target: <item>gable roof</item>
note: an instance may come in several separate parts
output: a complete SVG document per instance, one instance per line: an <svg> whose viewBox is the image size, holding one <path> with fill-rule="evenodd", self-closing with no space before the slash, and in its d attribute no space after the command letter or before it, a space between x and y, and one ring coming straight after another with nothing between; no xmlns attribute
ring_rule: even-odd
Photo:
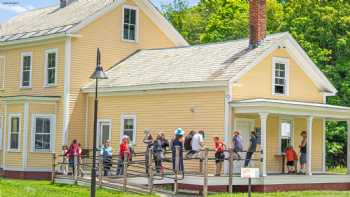
<svg viewBox="0 0 350 197"><path fill-rule="evenodd" d="M217 43L174 48L156 49L149 49L141 50L131 56L125 60L117 64L106 72L109 79L99 81L99 86L102 91L142 90L150 88L155 89L171 87L179 88L187 86L185 84L198 87L211 86L226 86L229 82L233 82L238 79L273 51L284 44L286 40L293 39L288 32L268 35L264 42L258 47L254 49L249 49L249 39L243 39ZM317 68L311 68L319 71L314 74L323 76L318 78L326 81L319 85L324 89L334 93L335 88L330 83L318 69L315 65L310 65ZM82 88L84 91L89 92L94 90L94 82L92 81ZM315 83L320 84L316 81Z"/></svg>
<svg viewBox="0 0 350 197"><path fill-rule="evenodd" d="M28 11L14 17L0 25L0 44L12 43L19 40L27 40L35 38L50 38L54 36L66 36L77 32L81 29L105 14L113 10L126 1L124 0L76 0L63 8L61 8L57 5L35 10ZM178 46L185 46L189 44L184 39L167 20L166 20L149 0L135 0L135 2L168 37Z"/></svg>

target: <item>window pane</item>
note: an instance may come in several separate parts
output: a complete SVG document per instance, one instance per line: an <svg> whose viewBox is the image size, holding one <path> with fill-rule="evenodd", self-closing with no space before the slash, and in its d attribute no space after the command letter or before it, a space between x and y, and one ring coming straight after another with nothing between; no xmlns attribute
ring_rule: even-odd
<svg viewBox="0 0 350 197"><path fill-rule="evenodd" d="M48 68L54 68L56 64L56 54L54 53L49 53L48 56Z"/></svg>
<svg viewBox="0 0 350 197"><path fill-rule="evenodd" d="M22 82L22 86L29 86L30 84L30 71L24 71L23 74Z"/></svg>
<svg viewBox="0 0 350 197"><path fill-rule="evenodd" d="M50 135L45 134L44 136L43 134L43 145L42 149L47 150L51 149L50 148Z"/></svg>
<svg viewBox="0 0 350 197"><path fill-rule="evenodd" d="M275 86L275 93L280 94L284 94L284 86L277 86L279 85Z"/></svg>
<svg viewBox="0 0 350 197"><path fill-rule="evenodd" d="M46 83L50 84L54 84L55 82L55 69L49 69L48 72L48 82Z"/></svg>
<svg viewBox="0 0 350 197"><path fill-rule="evenodd" d="M50 119L46 118L47 119L43 119L43 133L47 133L50 134Z"/></svg>
<svg viewBox="0 0 350 197"><path fill-rule="evenodd" d="M281 152L284 152L286 149L289 144L290 146L290 141L291 143L290 139L282 139L281 142Z"/></svg>
<svg viewBox="0 0 350 197"><path fill-rule="evenodd" d="M134 120L132 119L124 119L124 127L125 131L127 129L133 129L134 128L133 123L134 125Z"/></svg>
<svg viewBox="0 0 350 197"><path fill-rule="evenodd" d="M110 130L109 125L103 125L102 128L102 143L107 142L105 141L109 139L109 128Z"/></svg>
<svg viewBox="0 0 350 197"><path fill-rule="evenodd" d="M43 133L43 120L41 118L37 118L36 121L36 133Z"/></svg>
<svg viewBox="0 0 350 197"><path fill-rule="evenodd" d="M123 35L124 39L129 39L129 25L125 24L124 25L124 30Z"/></svg>
<svg viewBox="0 0 350 197"><path fill-rule="evenodd" d="M129 39L131 40L135 40L135 26L134 25L130 25L130 32Z"/></svg>
<svg viewBox="0 0 350 197"><path fill-rule="evenodd" d="M130 9L126 8L124 10L124 23L130 23Z"/></svg>
<svg viewBox="0 0 350 197"><path fill-rule="evenodd" d="M134 139L133 132L133 130L126 129L128 130L124 130L124 135L126 135L130 138L129 139L131 143Z"/></svg>
<svg viewBox="0 0 350 197"><path fill-rule="evenodd" d="M11 136L10 149L18 149L18 142L19 138L18 140L18 134L16 133L11 133Z"/></svg>
<svg viewBox="0 0 350 197"><path fill-rule="evenodd" d="M135 25L136 23L136 10L131 10L131 16L130 23Z"/></svg>
<svg viewBox="0 0 350 197"><path fill-rule="evenodd" d="M11 120L11 133L18 133L19 131L19 118L17 117L13 117Z"/></svg>
<svg viewBox="0 0 350 197"><path fill-rule="evenodd" d="M28 70L32 69L29 67L31 67L30 63L31 65L31 57L29 56L24 56L23 59L23 70Z"/></svg>
<svg viewBox="0 0 350 197"><path fill-rule="evenodd" d="M281 137L284 138L290 138L291 136L291 123L287 122L282 122L281 125Z"/></svg>

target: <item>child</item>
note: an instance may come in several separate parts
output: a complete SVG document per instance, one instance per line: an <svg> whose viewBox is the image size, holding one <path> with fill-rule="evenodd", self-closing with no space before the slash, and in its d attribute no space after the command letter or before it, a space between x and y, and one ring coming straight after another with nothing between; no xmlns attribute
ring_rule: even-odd
<svg viewBox="0 0 350 197"><path fill-rule="evenodd" d="M178 170L179 173L184 173L183 153L183 141L184 141L183 137L184 133L183 129L179 128L175 130L175 136L171 143L172 153L172 157L173 169L174 171ZM179 169L176 169L176 147L180 147L179 151Z"/></svg>
<svg viewBox="0 0 350 197"><path fill-rule="evenodd" d="M69 158L68 151L69 149L67 145L64 145L63 148L63 165L61 166L62 172L64 175L68 175L68 169L69 165L68 167Z"/></svg>
<svg viewBox="0 0 350 197"><path fill-rule="evenodd" d="M293 173L295 173L295 168L294 170L295 162L297 159L297 155L294 149L293 150L293 146L289 145L286 149L285 153L287 161L287 164L288 174Z"/></svg>
<svg viewBox="0 0 350 197"><path fill-rule="evenodd" d="M129 143L129 139L128 136L124 135L122 138L122 141L119 147L119 159L117 171L116 175L123 175L124 167L124 154L127 153L129 161L131 158Z"/></svg>
<svg viewBox="0 0 350 197"><path fill-rule="evenodd" d="M225 144L219 139L220 138L216 136L213 138L215 150L215 158L216 168L216 172L215 176L220 176L220 175L222 168L223 163L225 159L224 151L225 147Z"/></svg>

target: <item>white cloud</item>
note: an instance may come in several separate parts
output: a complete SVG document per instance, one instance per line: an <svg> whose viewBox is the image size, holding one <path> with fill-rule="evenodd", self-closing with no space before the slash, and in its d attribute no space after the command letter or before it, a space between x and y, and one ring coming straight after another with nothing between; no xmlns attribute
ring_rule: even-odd
<svg viewBox="0 0 350 197"><path fill-rule="evenodd" d="M24 12L35 8L34 6L30 5L24 6L20 5L8 4L9 5L5 4L0 4L0 10L8 11L18 13Z"/></svg>

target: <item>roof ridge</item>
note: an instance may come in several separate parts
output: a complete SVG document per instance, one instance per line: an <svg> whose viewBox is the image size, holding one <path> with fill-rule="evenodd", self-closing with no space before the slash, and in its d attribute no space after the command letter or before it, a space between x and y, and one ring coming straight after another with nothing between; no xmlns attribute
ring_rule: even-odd
<svg viewBox="0 0 350 197"><path fill-rule="evenodd" d="M249 39L249 37L245 37L247 38L241 38L233 40L219 41L215 42L203 43L191 45L185 46L170 47L166 48L159 48L141 49L141 51L163 50L167 50L183 48L190 48L203 46L207 46L219 44L232 43L237 42L244 41ZM283 36L289 32L277 32L279 33L268 34L267 37L271 36L275 36L279 35Z"/></svg>

